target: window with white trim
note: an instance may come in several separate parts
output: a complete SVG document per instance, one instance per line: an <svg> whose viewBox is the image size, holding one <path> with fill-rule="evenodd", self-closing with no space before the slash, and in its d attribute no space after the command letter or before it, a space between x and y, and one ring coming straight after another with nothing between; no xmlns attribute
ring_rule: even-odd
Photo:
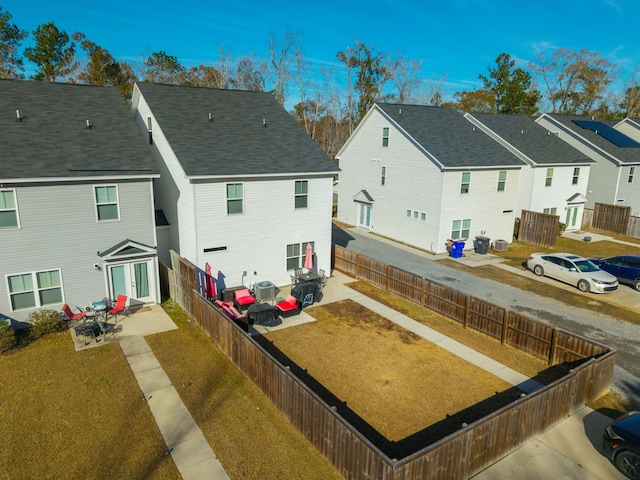
<svg viewBox="0 0 640 480"><path fill-rule="evenodd" d="M63 299L61 277L61 273L60 269L49 270L11 275L7 275L7 283L9 291L11 310L14 311L32 308L36 308L63 303Z"/></svg>
<svg viewBox="0 0 640 480"><path fill-rule="evenodd" d="M227 214L238 214L243 213L243 183L231 183L226 185L227 209Z"/></svg>
<svg viewBox="0 0 640 480"><path fill-rule="evenodd" d="M548 187L552 185L552 182L554 170L553 168L548 168L546 171L545 186L547 186Z"/></svg>
<svg viewBox="0 0 640 480"><path fill-rule="evenodd" d="M104 221L119 220L119 213L118 190L116 185L94 186L97 217L97 221Z"/></svg>
<svg viewBox="0 0 640 480"><path fill-rule="evenodd" d="M389 144L389 127L383 127L382 138L382 145L383 147L387 147Z"/></svg>
<svg viewBox="0 0 640 480"><path fill-rule="evenodd" d="M0 228L16 228L19 226L18 219L18 214L15 190L0 190Z"/></svg>
<svg viewBox="0 0 640 480"><path fill-rule="evenodd" d="M308 205L308 181L305 180L301 181L295 181L295 192L294 196L295 208L306 208Z"/></svg>
<svg viewBox="0 0 640 480"><path fill-rule="evenodd" d="M471 172L462 172L460 193L469 193L470 187Z"/></svg>
<svg viewBox="0 0 640 480"><path fill-rule="evenodd" d="M386 168L387 167L383 166L381 168L381 185L384 186L386 182Z"/></svg>
<svg viewBox="0 0 640 480"><path fill-rule="evenodd" d="M410 209L406 209L406 216L410 218L412 214L412 210Z"/></svg>
<svg viewBox="0 0 640 480"><path fill-rule="evenodd" d="M497 191L503 191L505 190L507 174L507 171L499 171L497 189Z"/></svg>
<svg viewBox="0 0 640 480"><path fill-rule="evenodd" d="M556 215L557 209L558 208L555 207L551 208L547 208L543 209L543 213L545 214Z"/></svg>
<svg viewBox="0 0 640 480"><path fill-rule="evenodd" d="M306 254L307 245L310 244L313 252L315 249L314 242L304 242L302 243L288 244L286 247L286 260L287 270L293 270L297 268L301 268L304 263L304 258Z"/></svg>
<svg viewBox="0 0 640 480"><path fill-rule="evenodd" d="M464 219L460 220L455 220L452 222L452 226L451 239L455 240L462 238L469 238L471 222L471 219Z"/></svg>
<svg viewBox="0 0 640 480"><path fill-rule="evenodd" d="M579 182L580 169L579 167L575 167L573 170L572 185L577 185Z"/></svg>
<svg viewBox="0 0 640 480"><path fill-rule="evenodd" d="M633 183L634 179L635 171L635 166L631 166L633 167L630 167L628 178L628 183Z"/></svg>

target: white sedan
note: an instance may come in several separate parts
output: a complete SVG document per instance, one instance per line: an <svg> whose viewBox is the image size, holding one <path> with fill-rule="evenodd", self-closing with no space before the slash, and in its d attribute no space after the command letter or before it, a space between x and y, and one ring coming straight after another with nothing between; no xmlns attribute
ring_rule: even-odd
<svg viewBox="0 0 640 480"><path fill-rule="evenodd" d="M604 271L587 259L574 254L564 253L532 253L527 262L527 267L539 276L544 275L559 280L577 287L580 291L585 292L603 293L615 291L618 287L618 282L616 277Z"/></svg>

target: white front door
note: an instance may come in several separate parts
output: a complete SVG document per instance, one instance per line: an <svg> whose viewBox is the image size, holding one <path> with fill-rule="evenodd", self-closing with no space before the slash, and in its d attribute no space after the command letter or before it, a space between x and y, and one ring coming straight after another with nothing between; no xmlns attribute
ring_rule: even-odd
<svg viewBox="0 0 640 480"><path fill-rule="evenodd" d="M153 303L156 301L155 296L155 288L152 279L155 278L154 265L151 259L126 263L109 265L108 270L110 296L114 299L121 294L142 303Z"/></svg>
<svg viewBox="0 0 640 480"><path fill-rule="evenodd" d="M370 229L371 221L371 206L367 204L362 203L358 203L359 212L358 215L358 226Z"/></svg>

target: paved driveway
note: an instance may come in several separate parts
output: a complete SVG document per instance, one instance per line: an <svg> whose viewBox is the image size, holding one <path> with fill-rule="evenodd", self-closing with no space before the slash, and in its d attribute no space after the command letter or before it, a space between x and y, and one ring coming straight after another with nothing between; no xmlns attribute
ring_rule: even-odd
<svg viewBox="0 0 640 480"><path fill-rule="evenodd" d="M620 392L640 406L640 364L637 360L640 356L640 327L609 316L596 313L528 292L497 281L476 277L463 271L455 270L435 261L443 256L435 256L379 237L359 229L341 229L334 226L333 233L333 242L339 245L449 286L479 298L485 299L497 305L581 335L617 349L618 353L612 388L616 391ZM622 286L619 291L625 295L640 296L640 292L636 292ZM590 294L594 301L603 301L603 295ZM511 275L516 272L504 270L504 275ZM558 284L560 289L565 287L550 279L543 279ZM522 274L536 276L523 270ZM489 256L482 255L487 261L491 261ZM606 295L612 297L620 292L615 293Z"/></svg>

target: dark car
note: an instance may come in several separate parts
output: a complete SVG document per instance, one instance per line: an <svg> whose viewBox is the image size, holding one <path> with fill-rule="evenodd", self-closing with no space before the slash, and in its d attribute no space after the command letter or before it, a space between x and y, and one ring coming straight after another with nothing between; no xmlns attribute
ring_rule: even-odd
<svg viewBox="0 0 640 480"><path fill-rule="evenodd" d="M640 290L640 256L634 255L619 255L610 257L598 259L589 259L595 264L605 271L617 277L619 283L624 283L633 286L636 290Z"/></svg>
<svg viewBox="0 0 640 480"><path fill-rule="evenodd" d="M634 411L621 416L605 429L602 440L602 447L606 455L624 475L631 479L640 479L640 412Z"/></svg>

